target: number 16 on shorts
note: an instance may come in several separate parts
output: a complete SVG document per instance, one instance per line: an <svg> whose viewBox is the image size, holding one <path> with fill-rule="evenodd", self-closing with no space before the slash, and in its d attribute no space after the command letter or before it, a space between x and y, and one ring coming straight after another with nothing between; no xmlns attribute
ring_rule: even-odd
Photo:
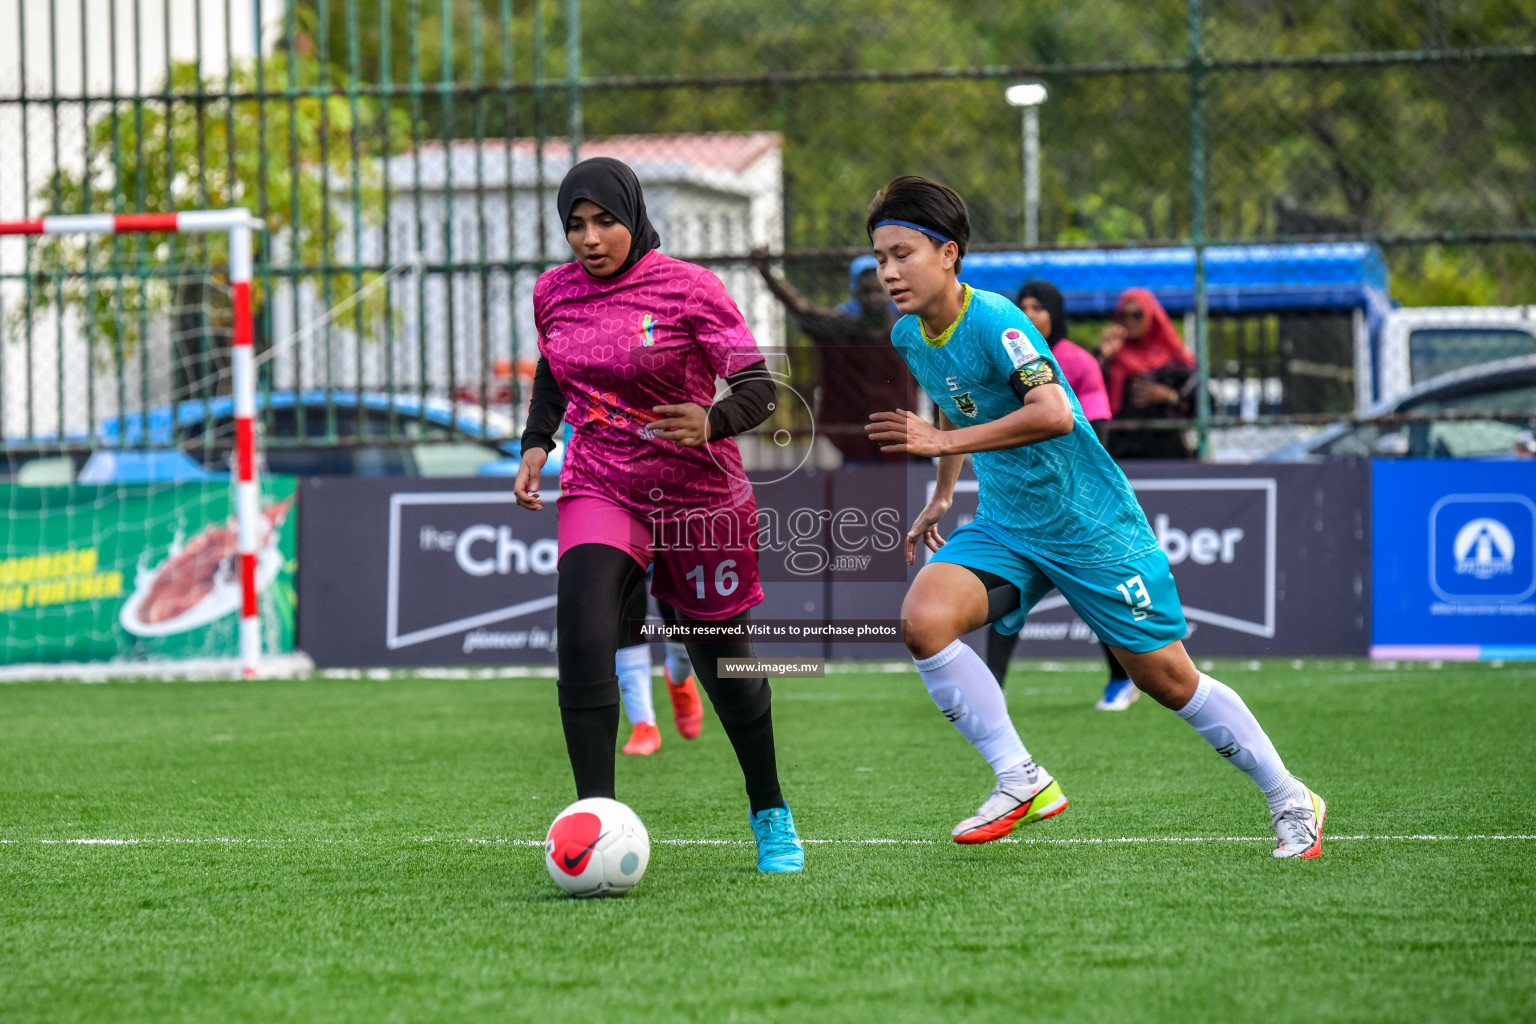
<svg viewBox="0 0 1536 1024"><path fill-rule="evenodd" d="M735 509L679 519L656 533L659 539L653 552L654 570L651 591L658 599L669 601L685 618L716 620L733 617L762 601L756 546L756 506L749 502Z"/></svg>
<svg viewBox="0 0 1536 1024"><path fill-rule="evenodd" d="M1141 575L1134 575L1117 585L1117 589L1131 608L1133 619L1138 622L1147 619L1154 605Z"/></svg>
<svg viewBox="0 0 1536 1024"><path fill-rule="evenodd" d="M726 559L716 564L714 572L714 594L723 598L732 595L739 585L739 577L733 570L737 564L735 559ZM685 574L685 578L693 584L696 598L700 601L704 601L708 595L706 587L706 570L704 564L699 564Z"/></svg>

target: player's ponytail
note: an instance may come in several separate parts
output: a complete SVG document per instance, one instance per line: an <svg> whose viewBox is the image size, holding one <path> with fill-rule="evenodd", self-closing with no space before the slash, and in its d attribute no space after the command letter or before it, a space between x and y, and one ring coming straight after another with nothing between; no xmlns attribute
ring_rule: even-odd
<svg viewBox="0 0 1536 1024"><path fill-rule="evenodd" d="M928 236L938 247L950 241L956 242L960 258L966 254L970 232L970 218L965 202L957 192L947 186L916 175L897 177L876 194L870 207L866 225L867 232L872 241L873 232L880 224L895 222L913 228ZM961 268L961 259L957 258L954 270L958 273Z"/></svg>

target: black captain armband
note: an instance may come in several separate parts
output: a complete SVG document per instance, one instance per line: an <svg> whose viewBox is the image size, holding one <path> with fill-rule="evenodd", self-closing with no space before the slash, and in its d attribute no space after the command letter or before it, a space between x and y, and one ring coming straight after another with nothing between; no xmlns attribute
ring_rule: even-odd
<svg viewBox="0 0 1536 1024"><path fill-rule="evenodd" d="M1048 360L1040 358L1017 367L1009 376L1009 384L1021 402L1025 400L1029 392L1035 388L1048 384L1060 384L1060 378L1052 363Z"/></svg>

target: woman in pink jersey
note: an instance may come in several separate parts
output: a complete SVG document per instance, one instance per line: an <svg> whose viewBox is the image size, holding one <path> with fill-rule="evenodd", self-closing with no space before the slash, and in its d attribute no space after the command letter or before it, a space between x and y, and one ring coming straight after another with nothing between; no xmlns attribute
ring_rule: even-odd
<svg viewBox="0 0 1536 1024"><path fill-rule="evenodd" d="M1021 289L1017 301L1018 306L1030 319L1051 347L1051 351L1083 409L1084 415L1102 441L1104 424L1111 418L1110 404L1102 371L1096 358L1068 338L1068 329L1062 293L1052 284L1040 278L1025 282Z"/></svg>
<svg viewBox="0 0 1536 1024"><path fill-rule="evenodd" d="M576 164L561 183L557 203L575 259L540 276L533 303L540 353L515 490L520 506L542 509L538 480L562 418L573 426L561 474L557 624L558 691L563 729L579 798L613 797L619 694L614 652L630 635L624 612L654 563L652 594L675 607L683 621L742 625L763 596L757 573L755 500L733 436L766 420L777 390L736 304L710 270L663 255L634 172L620 161L597 157ZM689 640L693 666L731 740L744 774L760 871L800 871L805 855L777 779L769 688L766 679L720 679L717 659L754 656L749 639ZM714 403L716 377L730 385L729 397Z"/></svg>
<svg viewBox="0 0 1536 1024"><path fill-rule="evenodd" d="M1105 381L1097 358L1068 339L1068 327L1062 294L1052 283L1036 279L1025 282L1016 303L1044 337L1082 408L1086 419L1103 443L1111 413ZM1109 677L1102 697L1096 705L1099 710L1124 710L1140 696L1126 671L1107 645L1101 643L1108 667ZM991 629L988 633L987 663L1000 686L1005 685L1007 668L1018 640L1018 634L1003 634Z"/></svg>

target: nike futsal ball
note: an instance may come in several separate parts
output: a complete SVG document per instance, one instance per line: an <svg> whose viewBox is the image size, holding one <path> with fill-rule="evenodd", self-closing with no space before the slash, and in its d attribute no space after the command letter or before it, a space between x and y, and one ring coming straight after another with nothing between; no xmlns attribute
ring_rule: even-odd
<svg viewBox="0 0 1536 1024"><path fill-rule="evenodd" d="M551 876L564 891L575 897L620 896L629 891L644 875L649 859L650 845L647 831L635 813L623 803L605 798L589 798L572 803L558 815L548 832L545 845L546 865Z"/></svg>

